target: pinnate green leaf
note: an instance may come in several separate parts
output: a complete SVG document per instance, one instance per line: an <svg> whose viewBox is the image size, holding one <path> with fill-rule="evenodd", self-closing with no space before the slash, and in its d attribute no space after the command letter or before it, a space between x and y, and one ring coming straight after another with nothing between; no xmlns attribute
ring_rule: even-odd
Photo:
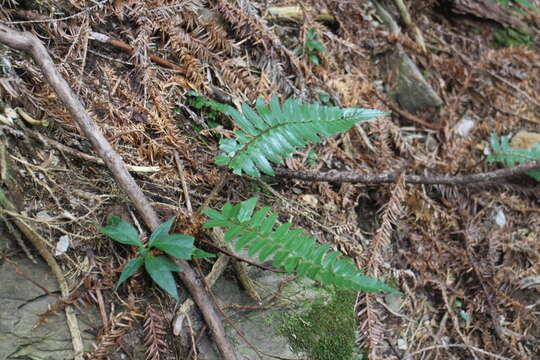
<svg viewBox="0 0 540 360"><path fill-rule="evenodd" d="M313 104L305 104L295 99L288 99L281 106L277 97L272 96L269 107L265 107L261 99L257 100L255 110L246 104L242 105L243 113L231 108L226 112L240 128L236 133L236 139L221 139L220 146L221 154L214 159L217 165L227 165L236 174L245 173L254 177L259 177L261 172L270 175L275 175L271 163L280 163L283 158L289 157L295 152L297 147L302 147L311 142L315 143L321 141L320 136L330 136L350 129L356 122L388 114L380 111L357 108L344 108L321 105L317 103ZM321 62L316 50L322 53L326 50L320 41L312 39L308 44L310 51L308 55L311 62L317 65Z"/></svg>
<svg viewBox="0 0 540 360"><path fill-rule="evenodd" d="M218 211L217 211L213 209L204 209L203 212L206 215L210 218L213 219L222 220L226 220L227 218L227 217Z"/></svg>
<svg viewBox="0 0 540 360"><path fill-rule="evenodd" d="M271 213L269 207L263 208L253 214L257 202L257 198L252 198L242 203L235 205L226 204L220 214L213 213L207 224L215 225L215 221L226 222L225 241L230 242L235 242L235 249L239 250L244 247L248 247L248 256L258 255L261 262L273 255L272 262L275 267L281 268L289 272L296 272L299 277L306 275L311 279L341 288L373 292L396 291L381 281L364 276L356 268L352 259L345 257L338 251L330 251L331 245L318 245L315 239L299 229L291 230L292 224L288 223L280 225L273 231L278 215ZM227 212L227 216L223 213Z"/></svg>
<svg viewBox="0 0 540 360"><path fill-rule="evenodd" d="M487 158L488 162L498 161L503 163L508 167L513 167L521 163L534 160L540 160L540 141L526 149L515 148L510 145L508 136L501 136L500 138L494 133L492 133L490 139L490 144L492 152ZM540 169L528 172L527 174L539 182L540 179Z"/></svg>
<svg viewBox="0 0 540 360"><path fill-rule="evenodd" d="M241 203L240 209L237 216L237 220L240 222L245 222L250 220L256 205L258 198L257 197L253 197Z"/></svg>

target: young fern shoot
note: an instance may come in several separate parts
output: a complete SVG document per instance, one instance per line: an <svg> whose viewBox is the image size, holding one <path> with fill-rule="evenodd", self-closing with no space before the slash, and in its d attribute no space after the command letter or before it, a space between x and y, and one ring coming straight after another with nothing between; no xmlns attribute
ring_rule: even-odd
<svg viewBox="0 0 540 360"><path fill-rule="evenodd" d="M207 209L203 211L211 219L202 227L206 228L217 227L226 227L224 239L227 242L234 242L236 251L248 246L248 256L258 255L261 262L265 261L269 256L273 256L272 261L273 265L290 273L294 273L300 277L306 276L312 280L319 281L327 285L333 285L341 289L349 289L368 292L398 292L381 281L361 274L357 269L352 259L344 256L338 251L330 251L330 245L318 245L315 239L299 229L291 230L292 224L286 223L275 227L278 215L270 212L270 207L264 207L253 213L258 199L255 197L235 205L226 203L220 212L212 209Z"/></svg>

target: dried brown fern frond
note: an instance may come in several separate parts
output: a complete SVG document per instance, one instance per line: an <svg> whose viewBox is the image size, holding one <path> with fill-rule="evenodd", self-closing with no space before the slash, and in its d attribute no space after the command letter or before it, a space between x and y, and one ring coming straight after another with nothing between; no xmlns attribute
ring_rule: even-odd
<svg viewBox="0 0 540 360"><path fill-rule="evenodd" d="M109 325L98 338L98 343L96 349L91 354L87 354L86 358L92 360L97 360L105 358L111 351L118 347L118 342L122 336L132 329L137 318L143 318L144 316L139 311L134 298L130 297L129 303L125 304L126 310L114 315L109 321Z"/></svg>
<svg viewBox="0 0 540 360"><path fill-rule="evenodd" d="M233 54L236 49L235 44L229 39L227 33L222 26L213 22L207 22L196 27L193 31L194 36L200 39L207 44L208 48L215 51L222 51L226 54Z"/></svg>
<svg viewBox="0 0 540 360"><path fill-rule="evenodd" d="M186 66L187 70L186 72L186 76L192 85L196 87L196 89L202 89L204 82L204 69L199 59L193 56L186 51L182 51L179 55L179 58L182 64Z"/></svg>
<svg viewBox="0 0 540 360"><path fill-rule="evenodd" d="M369 260L363 266L366 270L366 275L378 277L381 273L381 266L388 258L388 250L390 246L394 226L404 214L404 202L407 194L404 175L401 175L391 191L390 198L383 208L381 219L381 224L370 243L368 251ZM363 345L370 349L370 359L378 359L387 358L382 356L383 348L383 340L385 335L384 316L384 308L377 302L382 296L375 294L360 294L357 303L357 310L360 326L360 332L361 336L359 340Z"/></svg>
<svg viewBox="0 0 540 360"><path fill-rule="evenodd" d="M99 305L99 301L100 293L112 289L114 285L107 279L96 279L90 276L86 276L83 281L83 287L76 290L71 293L68 299L60 299L45 312L38 317L40 317L36 325L36 327L43 325L48 322L48 317L52 315L57 315L60 311L64 310L66 306L73 305L80 309L84 307L88 307L94 305Z"/></svg>
<svg viewBox="0 0 540 360"><path fill-rule="evenodd" d="M151 41L150 39L153 32L153 24L149 20L144 21L139 21L139 25L136 38L131 42L134 49L131 59L135 65L135 73L137 74L138 82L143 89L143 93L146 94L146 86L151 79L155 77L155 71L151 71L152 67L150 60L149 49Z"/></svg>
<svg viewBox="0 0 540 360"><path fill-rule="evenodd" d="M361 293L358 297L356 305L356 310L359 321L359 337L357 341L359 348L366 349L370 349L369 359L378 360L384 358L381 356L385 336L384 317L383 313L384 309L381 305L377 303L377 298L380 298L380 295Z"/></svg>
<svg viewBox="0 0 540 360"><path fill-rule="evenodd" d="M145 317L146 319L143 326L145 335L144 340L144 345L146 346L145 359L148 360L157 360L166 359L169 352L167 343L165 341L166 333L164 325L163 326L164 321L163 317L149 304L146 309Z"/></svg>
<svg viewBox="0 0 540 360"><path fill-rule="evenodd" d="M254 43L260 42L261 36L259 32L261 30L253 26L252 20L243 12L228 1L226 0L211 0L210 3L213 4L213 8L231 25L235 32L235 36L240 39L250 39Z"/></svg>
<svg viewBox="0 0 540 360"><path fill-rule="evenodd" d="M413 156L416 152L411 145L402 135L399 126L390 121L387 121L388 129L391 137L397 149L398 149L402 156Z"/></svg>
<svg viewBox="0 0 540 360"><path fill-rule="evenodd" d="M249 9L246 11L232 4L226 0L212 0L210 2L221 15L232 27L235 31L234 36L244 41L247 39L254 45L261 45L266 52L264 58L277 58L281 62L285 64L294 72L297 77L300 84L304 78L303 70L308 71L306 67L302 65L289 49L284 46L278 36L268 29L265 22L249 4L245 4ZM284 76L286 72L276 73ZM268 62L269 65L274 62Z"/></svg>
<svg viewBox="0 0 540 360"><path fill-rule="evenodd" d="M169 44L175 52L182 52L186 49L203 61L208 62L216 58L212 51L207 46L206 42L196 38L186 31L171 25L170 21L160 25L162 30L169 34L170 37Z"/></svg>
<svg viewBox="0 0 540 360"><path fill-rule="evenodd" d="M367 265L367 272L373 276L377 276L385 257L384 251L388 249L391 243L391 238L393 231L393 226L397 225L398 221L405 213L405 209L404 209L407 192L407 187L404 180L404 175L401 175L397 180L390 194L390 198L382 210L381 223L370 243L369 254L370 259Z"/></svg>
<svg viewBox="0 0 540 360"><path fill-rule="evenodd" d="M391 120L384 118L379 118L376 122L372 123L371 132L377 134L376 143L377 155L376 160L380 168L384 169L388 168L390 162L395 156L394 152L392 149L391 126L390 124Z"/></svg>
<svg viewBox="0 0 540 360"><path fill-rule="evenodd" d="M234 89L238 89L243 92L248 89L253 89L258 80L251 73L247 67L235 66L234 64L234 60L231 61L226 61L221 68L218 70L226 82L225 86L226 85ZM250 95L254 94L252 91Z"/></svg>

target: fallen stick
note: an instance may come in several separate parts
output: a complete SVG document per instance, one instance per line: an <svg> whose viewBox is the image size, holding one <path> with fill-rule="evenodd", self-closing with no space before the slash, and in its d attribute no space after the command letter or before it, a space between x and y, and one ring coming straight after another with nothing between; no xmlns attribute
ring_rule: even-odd
<svg viewBox="0 0 540 360"><path fill-rule="evenodd" d="M304 12L300 6L280 6L278 7L269 7L267 10L267 14L265 18L272 20L292 21L300 23L304 21ZM316 15L315 20L323 23L332 24L336 24L336 19L330 13L325 12Z"/></svg>
<svg viewBox="0 0 540 360"><path fill-rule="evenodd" d="M442 175L405 175L405 182L413 184L435 184L458 185L468 185L486 183L491 183L508 178L526 174L528 172L540 169L540 160L536 160L527 162L511 168L506 168L484 173L452 176ZM368 174L362 174L352 171L346 172L334 171L320 172L298 171L280 168L274 169L277 176L304 180L309 181L323 181L335 183L348 183L377 184L394 183L401 173L399 171L376 175Z"/></svg>
<svg viewBox="0 0 540 360"><path fill-rule="evenodd" d="M153 231L161 222L140 188L129 173L122 159L114 150L91 119L82 104L72 91L68 84L55 67L53 62L46 49L36 36L30 33L15 31L4 25L0 24L0 42L9 47L29 53L42 71L47 81L53 88L83 132L111 172L117 183L126 193L149 228ZM206 323L211 331L217 347L224 360L236 360L231 344L226 338L222 322L203 284L187 261L175 258L174 260L183 270L178 275L198 306Z"/></svg>

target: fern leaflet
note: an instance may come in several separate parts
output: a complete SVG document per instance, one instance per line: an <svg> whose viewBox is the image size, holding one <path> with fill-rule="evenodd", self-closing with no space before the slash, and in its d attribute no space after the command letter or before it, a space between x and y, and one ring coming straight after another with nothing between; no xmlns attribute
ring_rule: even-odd
<svg viewBox="0 0 540 360"><path fill-rule="evenodd" d="M258 199L255 197L233 206L229 203L225 204L221 212L207 208L204 213L211 219L202 227L206 228L217 227L227 227L224 238L225 242L235 242L236 251L248 246L248 255L253 256L257 254L261 263L273 254L272 262L275 267L283 269L289 273L294 272L300 277L306 276L313 280L320 281L328 285L333 285L339 288L370 292L398 292L381 281L361 274L357 269L352 259L344 256L338 251L330 251L330 245L317 245L316 240L299 229L291 230L292 223L281 224L274 230L278 215L270 212L270 207L264 207L253 213Z"/></svg>
<svg viewBox="0 0 540 360"><path fill-rule="evenodd" d="M540 160L540 142L538 142L528 149L521 149L513 148L509 143L508 136L503 136L499 139L495 133L492 133L490 139L490 144L493 154L491 154L487 157L487 161L492 162L496 161L503 162L506 167L513 167L521 163L533 160ZM528 175L532 177L536 180L540 180L540 170L529 171Z"/></svg>
<svg viewBox="0 0 540 360"><path fill-rule="evenodd" d="M310 143L316 143L321 140L319 136L330 136L350 129L356 122L382 116L388 115L388 113L370 109L334 107L317 104L305 104L296 99L288 99L281 106L277 96L273 96L268 107L264 103L261 97L257 99L255 111L246 104L242 104L242 113L230 106L225 109L224 113L232 118L240 128L236 133L236 139L221 139L219 148L224 152L215 158L216 165L225 165L232 169L235 174L245 173L254 177L260 177L260 171L269 175L275 175L270 162L281 163L283 157L290 157L297 147L303 147Z"/></svg>

